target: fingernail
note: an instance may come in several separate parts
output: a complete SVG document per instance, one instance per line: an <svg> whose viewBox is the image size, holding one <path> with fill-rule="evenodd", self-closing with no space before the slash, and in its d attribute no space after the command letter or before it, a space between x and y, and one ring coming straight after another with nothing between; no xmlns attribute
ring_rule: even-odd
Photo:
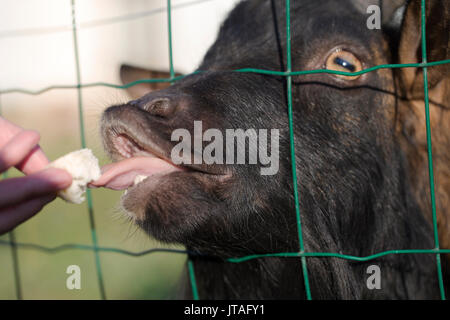
<svg viewBox="0 0 450 320"><path fill-rule="evenodd" d="M32 139L36 141L36 143L38 143L40 139L40 133L38 131L32 130L27 130L23 131L26 132Z"/></svg>

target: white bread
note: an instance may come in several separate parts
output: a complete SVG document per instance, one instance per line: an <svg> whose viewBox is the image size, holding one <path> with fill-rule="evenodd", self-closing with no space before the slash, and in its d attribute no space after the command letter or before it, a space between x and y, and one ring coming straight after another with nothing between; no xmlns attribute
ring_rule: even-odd
<svg viewBox="0 0 450 320"><path fill-rule="evenodd" d="M58 196L71 203L81 204L85 199L84 194L89 183L100 178L101 173L97 157L95 157L90 149L83 149L69 153L62 157L61 157L49 164L49 167L63 169L72 175L73 180L71 186L66 189L59 192Z"/></svg>

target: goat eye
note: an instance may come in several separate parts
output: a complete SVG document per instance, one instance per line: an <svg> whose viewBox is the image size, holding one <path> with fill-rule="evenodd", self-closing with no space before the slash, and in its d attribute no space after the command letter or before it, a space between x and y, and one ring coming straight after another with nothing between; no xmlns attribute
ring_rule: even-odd
<svg viewBox="0 0 450 320"><path fill-rule="evenodd" d="M347 72L357 72L362 70L362 64L358 58L352 53L348 51L342 50L338 50L331 53L328 57L325 64L326 69ZM348 76L342 75L334 74L332 75L346 80L354 80L358 79L361 75L352 76Z"/></svg>

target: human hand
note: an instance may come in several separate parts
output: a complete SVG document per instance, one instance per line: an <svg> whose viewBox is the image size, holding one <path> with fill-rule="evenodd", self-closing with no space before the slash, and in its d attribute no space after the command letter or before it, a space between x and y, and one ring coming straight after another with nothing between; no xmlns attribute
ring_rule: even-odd
<svg viewBox="0 0 450 320"><path fill-rule="evenodd" d="M33 216L38 212L48 203L55 199L57 191L67 188L71 184L72 178L66 171L58 169L44 169L49 163L48 159L40 148L38 144L40 137L37 132L23 129L0 117L0 173L6 171L11 167L15 167L28 175L23 177L5 179L0 181L0 235L11 230L18 225Z"/></svg>

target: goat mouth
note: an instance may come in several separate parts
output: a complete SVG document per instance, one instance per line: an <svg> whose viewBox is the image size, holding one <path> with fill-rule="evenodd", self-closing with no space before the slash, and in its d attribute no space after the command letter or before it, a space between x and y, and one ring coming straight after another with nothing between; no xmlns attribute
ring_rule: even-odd
<svg viewBox="0 0 450 320"><path fill-rule="evenodd" d="M184 172L190 174L205 174L209 176L225 177L229 175L206 171L202 166L180 165L174 164L169 157L164 155L168 152L163 152L160 147L149 140L142 141L129 133L125 131L120 131L116 128L110 132L104 142L107 149L113 162L102 167L102 176L97 180L90 184L95 187L104 187L115 190L124 190L131 191L131 189L141 184L149 186L157 178L168 175L175 172Z"/></svg>
<svg viewBox="0 0 450 320"><path fill-rule="evenodd" d="M151 177L166 175L178 171L185 171L189 170L185 167L175 165L171 160L164 157L158 152L146 145L141 144L138 140L125 133L112 133L105 143L113 161L113 162L102 167L102 176L91 184L96 187L104 187L115 190L124 190L137 185Z"/></svg>

